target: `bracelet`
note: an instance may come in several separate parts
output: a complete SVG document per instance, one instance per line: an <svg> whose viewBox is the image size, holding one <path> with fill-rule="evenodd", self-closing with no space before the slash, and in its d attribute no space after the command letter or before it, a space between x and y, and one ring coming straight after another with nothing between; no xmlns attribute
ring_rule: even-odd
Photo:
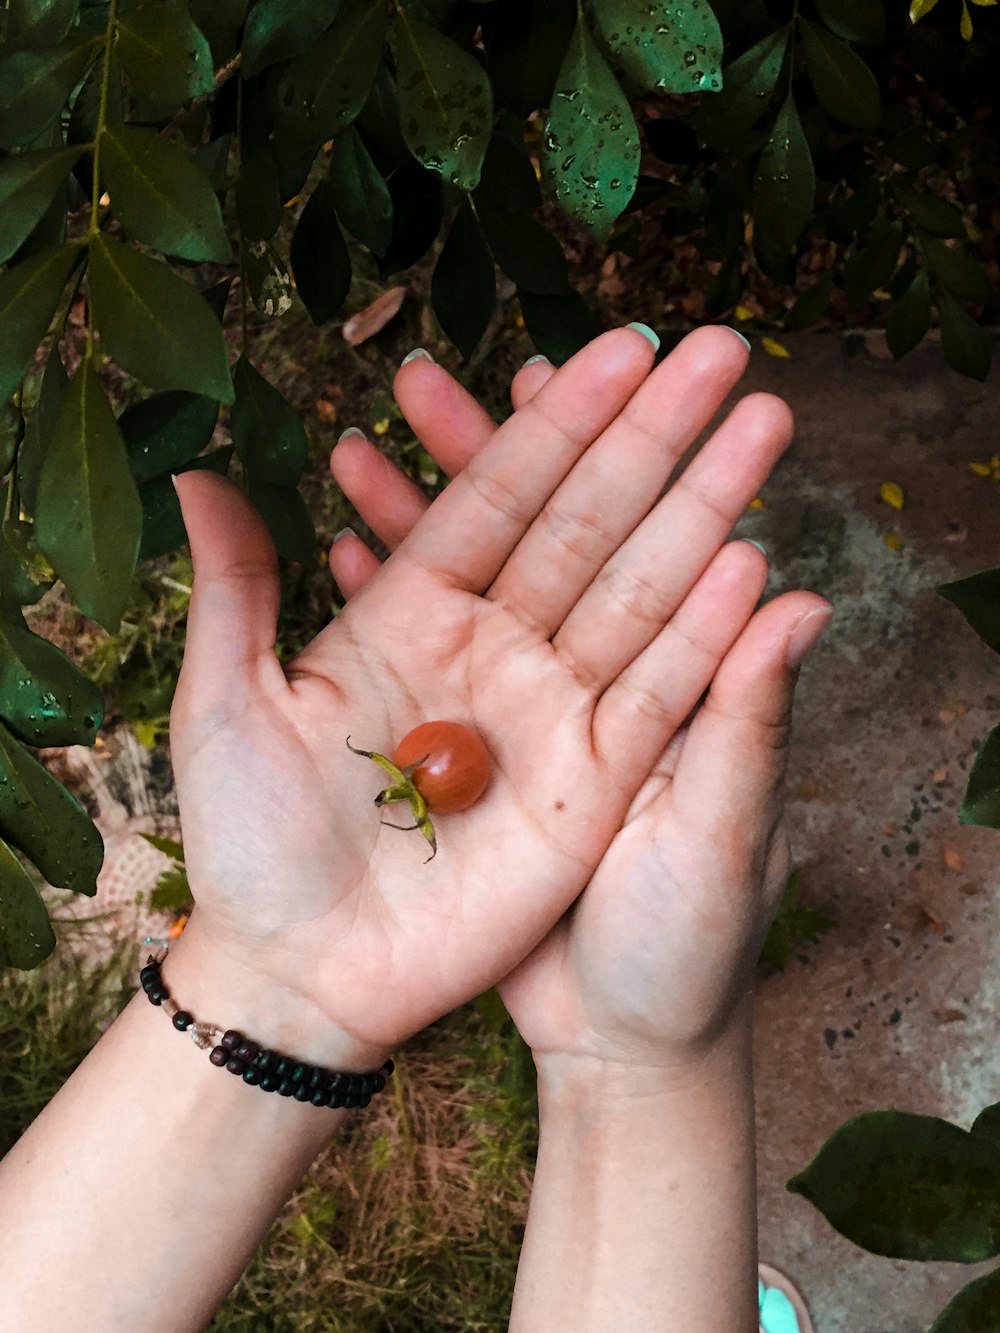
<svg viewBox="0 0 1000 1333"><path fill-rule="evenodd" d="M165 953L158 956L149 955L139 974L141 986L152 1004L163 1008L177 1030L187 1033L201 1049L211 1049L209 1057L212 1064L242 1078L246 1084L320 1107L359 1108L369 1105L372 1096L383 1089L394 1068L394 1062L389 1058L379 1070L365 1073L348 1073L331 1071L263 1047L234 1029L225 1030L210 1024L196 1022L192 1014L178 1005L172 998L162 979L161 968ZM158 942L147 937L146 943Z"/></svg>

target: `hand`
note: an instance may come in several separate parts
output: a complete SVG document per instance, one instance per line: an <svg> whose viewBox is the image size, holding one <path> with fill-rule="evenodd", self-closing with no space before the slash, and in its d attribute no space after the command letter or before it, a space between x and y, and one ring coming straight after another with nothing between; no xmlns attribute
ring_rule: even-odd
<svg viewBox="0 0 1000 1333"><path fill-rule="evenodd" d="M568 1055L662 1066L694 1059L732 1023L751 987L758 952L788 876L788 846L781 824L781 783L796 662L828 622L829 605L807 592L788 593L753 613L767 573L764 559L746 542L719 547L791 437L790 413L778 399L755 394L743 400L696 457L656 510L640 523L651 498L645 490L630 511L639 526L557 628L553 646L570 645L576 672L591 672L621 634L616 614L624 602L664 626L646 657L641 696L633 695L630 721L615 739L625 750L661 743L584 895L500 986L508 1008L538 1060ZM652 375L603 443L605 495L622 471L659 469L664 480L710 419L744 367L745 356L729 331L705 328L689 336ZM448 474L456 474L491 443L495 425L441 368L417 359L396 377L396 398L420 439ZM333 451L330 468L364 519L391 548L402 541L427 504L422 495L364 440L349 438ZM329 564L346 597L355 594L372 577L379 563L358 538L350 535L332 547ZM567 525L563 541L533 547L534 581L541 592L573 561L581 530ZM572 373L538 363L521 369L511 388L518 409ZM695 679L712 685L686 725L680 725L696 702Z"/></svg>
<svg viewBox="0 0 1000 1333"><path fill-rule="evenodd" d="M181 944L248 959L256 983L278 1002L301 1005L301 1025L349 1034L361 1061L385 1050L509 973L553 927L592 876L673 734L697 701L750 614L763 582L763 564L752 548L737 543L717 553L729 523L709 514L696 537L670 530L670 498L644 523L681 448L702 429L743 366L744 348L730 335L710 330L686 343L687 352L651 376L652 348L638 332L617 329L587 346L495 434L340 615L283 671L273 652L279 593L273 549L262 523L236 486L206 471L181 474L177 483L196 567L186 650L172 716L172 746L188 871L198 908ZM385 752L419 721L437 717L466 721L481 733L496 764L489 790L475 808L438 821L439 855L425 866L421 838L382 827L372 800L383 784L379 769L348 751L344 741ZM739 509L752 495L787 439L788 413L776 400L761 399L720 431L712 455L723 468L713 500Z"/></svg>

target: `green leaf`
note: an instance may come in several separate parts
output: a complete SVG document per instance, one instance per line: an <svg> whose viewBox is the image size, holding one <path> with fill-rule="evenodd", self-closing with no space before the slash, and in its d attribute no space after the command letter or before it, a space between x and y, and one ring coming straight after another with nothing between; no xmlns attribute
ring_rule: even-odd
<svg viewBox="0 0 1000 1333"><path fill-rule="evenodd" d="M301 493L293 486L275 485L252 473L248 473L249 497L264 519L281 558L307 565L312 562L316 539L311 517Z"/></svg>
<svg viewBox="0 0 1000 1333"><path fill-rule="evenodd" d="M151 388L185 388L230 404L234 399L225 341L218 323L196 290L170 269L102 233L91 241L89 250L88 287L96 323L112 359Z"/></svg>
<svg viewBox="0 0 1000 1333"><path fill-rule="evenodd" d="M14 391L31 363L39 343L46 333L74 267L79 263L81 252L75 245L46 251L0 274L0 401L6 401Z"/></svg>
<svg viewBox="0 0 1000 1333"><path fill-rule="evenodd" d="M467 361L486 331L496 306L496 278L493 260L469 201L465 199L459 207L433 272L431 288L432 305L441 327Z"/></svg>
<svg viewBox="0 0 1000 1333"><path fill-rule="evenodd" d="M80 6L80 0L13 0L6 11L7 17L6 41L11 46L32 49L44 49L56 46L63 40L76 20Z"/></svg>
<svg viewBox="0 0 1000 1333"><path fill-rule="evenodd" d="M24 418L19 408L11 401L0 405L0 476L6 476L10 471L14 463L18 447L23 439L25 431Z"/></svg>
<svg viewBox="0 0 1000 1333"><path fill-rule="evenodd" d="M24 852L50 885L93 896L103 857L103 843L99 832L81 805L4 727L0 724L0 836Z"/></svg>
<svg viewBox="0 0 1000 1333"><path fill-rule="evenodd" d="M862 305L875 290L885 286L891 278L898 262L903 240L903 226L899 221L887 225L884 220L873 233L868 245L852 254L844 267L844 286L847 297L855 305Z"/></svg>
<svg viewBox="0 0 1000 1333"><path fill-rule="evenodd" d="M333 205L345 227L375 255L380 257L385 254L392 236L392 202L388 186L373 161L361 137L353 126L348 126L337 137L330 160L329 179Z"/></svg>
<svg viewBox="0 0 1000 1333"><path fill-rule="evenodd" d="M138 490L142 513L142 535L139 550L139 560L148 560L176 551L187 542L187 535L176 491L170 474L166 472L140 484ZM225 446L212 451L177 469L178 473L195 469L207 469L226 475L233 452L231 447ZM148 706L149 701L146 695L143 705Z"/></svg>
<svg viewBox="0 0 1000 1333"><path fill-rule="evenodd" d="M808 72L820 102L829 113L847 125L864 129L873 129L878 123L881 113L881 100L877 84L867 64L847 46L823 28L802 17L798 21L807 60Z"/></svg>
<svg viewBox="0 0 1000 1333"><path fill-rule="evenodd" d="M958 248L949 247L941 241L921 234L920 244L930 269L948 293L960 300L982 303L992 302L996 294L996 290L986 271L978 262Z"/></svg>
<svg viewBox="0 0 1000 1333"><path fill-rule="evenodd" d="M31 631L25 622L19 607L5 603L0 610L0 715L17 738L31 746L91 745L103 720L103 698L96 685L52 643Z"/></svg>
<svg viewBox="0 0 1000 1333"><path fill-rule="evenodd" d="M57 192L81 155L80 147L49 149L12 156L0 162L0 262L5 262L14 254L42 218Z"/></svg>
<svg viewBox="0 0 1000 1333"><path fill-rule="evenodd" d="M190 17L209 42L214 67L221 67L239 47L239 33L244 24L248 0L189 0Z"/></svg>
<svg viewBox="0 0 1000 1333"><path fill-rule="evenodd" d="M315 325L321 325L334 316L342 306L350 290L352 271L351 259L337 220L333 187L328 179L319 183L301 213L290 248L290 258L298 293Z"/></svg>
<svg viewBox="0 0 1000 1333"><path fill-rule="evenodd" d="M892 177L889 184L898 203L908 214L915 225L937 236L964 239L966 235L966 228L961 215L954 207L943 200L919 190L910 182L898 177Z"/></svg>
<svg viewBox="0 0 1000 1333"><path fill-rule="evenodd" d="M0 968L11 967L27 970L35 967L49 955L55 947L56 941L45 905L31 878L19 860L5 843L0 840Z"/></svg>
<svg viewBox="0 0 1000 1333"><path fill-rule="evenodd" d="M698 112L697 126L701 139L712 148L741 147L767 108L785 61L791 30L788 25L765 37L723 70L723 86L719 93L703 99Z"/></svg>
<svg viewBox="0 0 1000 1333"><path fill-rule="evenodd" d="M566 258L558 240L543 223L528 214L503 213L477 200L478 213L491 251L499 266L519 287L541 295L572 295Z"/></svg>
<svg viewBox="0 0 1000 1333"><path fill-rule="evenodd" d="M532 161L527 153L521 132L520 122L514 122L515 134L504 133L498 126L491 137L484 160L480 182L475 194L477 208L483 203L497 211L507 213L519 213L542 206L541 192Z"/></svg>
<svg viewBox="0 0 1000 1333"><path fill-rule="evenodd" d="M717 92L722 86L720 67L723 51L723 42L717 19L709 4L637 5L631 0L592 0L591 7L596 27L613 58L631 80L644 92L656 90L679 94Z"/></svg>
<svg viewBox="0 0 1000 1333"><path fill-rule="evenodd" d="M27 421L25 435L18 454L17 465L17 485L21 508L30 515L34 513L39 475L46 451L47 443L53 432L69 383L57 346L50 351L42 377L38 398L33 411Z"/></svg>
<svg viewBox="0 0 1000 1333"><path fill-rule="evenodd" d="M236 395L230 414L233 443L247 471L262 480L281 486L294 486L304 471L308 456L308 439L299 415L283 395L266 380L243 355L236 364L234 376Z"/></svg>
<svg viewBox="0 0 1000 1333"><path fill-rule="evenodd" d="M141 101L157 115L168 115L194 97L208 93L214 88L214 72L211 53L207 40L189 17L184 0L131 0L120 16L118 27L118 48L122 64L135 90L141 90Z"/></svg>
<svg viewBox="0 0 1000 1333"><path fill-rule="evenodd" d="M242 40L242 76L252 78L274 62L292 57L310 48L334 20L343 0L255 0L247 17Z"/></svg>
<svg viewBox="0 0 1000 1333"><path fill-rule="evenodd" d="M463 190L472 190L478 184L493 122L492 93L487 75L475 57L403 7L397 8L398 79L402 135L417 160Z"/></svg>
<svg viewBox="0 0 1000 1333"><path fill-rule="evenodd" d="M981 744L974 761L958 816L959 823L1000 829L1000 727L996 727L987 734Z"/></svg>
<svg viewBox="0 0 1000 1333"><path fill-rule="evenodd" d="M183 865L185 858L183 844L179 841L161 836L140 832L140 836L155 848Z"/></svg>
<svg viewBox="0 0 1000 1333"><path fill-rule="evenodd" d="M382 279L419 261L429 250L440 230L443 214L443 185L440 177L412 161L394 172L388 181L393 207L393 231L389 247L379 263L379 274Z"/></svg>
<svg viewBox="0 0 1000 1333"><path fill-rule="evenodd" d="M486 11L484 26L488 64L497 103L512 108L522 122L539 108L549 105L557 74L577 20L576 0L506 0Z"/></svg>
<svg viewBox="0 0 1000 1333"><path fill-rule="evenodd" d="M790 91L780 110L759 160L754 180L754 232L764 231L777 247L786 252L792 249L812 215L815 195L815 173L811 155L791 92Z"/></svg>
<svg viewBox="0 0 1000 1333"><path fill-rule="evenodd" d="M1000 1306L1000 1270L995 1269L965 1286L938 1317L930 1329L930 1333L990 1333L996 1323L996 1313Z"/></svg>
<svg viewBox="0 0 1000 1333"><path fill-rule="evenodd" d="M0 596L18 606L35 605L55 581L55 573L36 546L33 523L16 521L12 518L0 527ZM6 501L6 485L0 489L0 498Z"/></svg>
<svg viewBox="0 0 1000 1333"><path fill-rule="evenodd" d="M564 212L587 227L598 240L606 240L617 217L624 211L636 187L640 155L638 133L632 111L621 88L605 62L581 16L577 24L558 75L543 138L542 165L544 177Z"/></svg>
<svg viewBox="0 0 1000 1333"><path fill-rule="evenodd" d="M283 210L276 163L271 149L268 145L262 150L249 151L245 146L239 160L239 173L236 185L236 207L240 228L245 238L254 241L270 240L281 224Z"/></svg>
<svg viewBox="0 0 1000 1333"><path fill-rule="evenodd" d="M881 46L885 39L885 18L882 0L815 0L816 9L824 23L839 36L847 40L869 45Z"/></svg>
<svg viewBox="0 0 1000 1333"><path fill-rule="evenodd" d="M936 591L958 608L974 631L996 652L1000 653L1000 566L976 573L958 580L939 585Z"/></svg>
<svg viewBox="0 0 1000 1333"><path fill-rule="evenodd" d="M388 176L392 170L412 161L412 157L403 139L400 124L398 91L393 76L386 63L381 62L368 98L357 120L358 127L380 170Z"/></svg>
<svg viewBox="0 0 1000 1333"><path fill-rule="evenodd" d="M556 365L562 364L601 332L595 314L575 290L568 295L542 295L518 288L518 297L526 327L537 349Z"/></svg>
<svg viewBox="0 0 1000 1333"><path fill-rule="evenodd" d="M204 174L185 150L168 143L151 130L122 125L105 130L101 140L101 175L110 195L112 207L129 237L154 247L165 254L192 261L228 262L232 251L222 220L219 202Z"/></svg>
<svg viewBox="0 0 1000 1333"><path fill-rule="evenodd" d="M386 24L386 0L346 0L334 27L315 43L312 50L296 58L283 73L277 89L276 136L291 152L317 148L357 117L369 96L382 58Z"/></svg>
<svg viewBox="0 0 1000 1333"><path fill-rule="evenodd" d="M126 449L130 471L135 481L141 483L159 474L175 472L196 457L211 440L219 413L219 403L214 399L181 391L168 391L152 395L124 411L118 419L118 424Z"/></svg>
<svg viewBox="0 0 1000 1333"><path fill-rule="evenodd" d="M52 50L39 52L17 51L0 58L0 148L8 149L29 145L59 116L72 90L83 78L102 47L98 40L74 34L62 45Z"/></svg>
<svg viewBox="0 0 1000 1333"><path fill-rule="evenodd" d="M811 287L799 295L789 312L788 321L790 327L796 330L803 330L816 324L825 315L834 286L834 274L831 270L825 274Z"/></svg>
<svg viewBox="0 0 1000 1333"><path fill-rule="evenodd" d="M791 874L761 950L760 961L764 966L776 971L783 971L801 941L815 942L837 925L836 919L818 911L804 907L798 901L800 873L797 868Z"/></svg>
<svg viewBox="0 0 1000 1333"><path fill-rule="evenodd" d="M808 1199L843 1236L875 1254L920 1261L978 1262L1000 1253L1000 1169L992 1146L941 1119L891 1110L858 1114L835 1130L806 1169L787 1182L787 1189Z"/></svg>
<svg viewBox="0 0 1000 1333"><path fill-rule="evenodd" d="M280 318L294 307L292 282L286 264L272 244L267 241L258 241L247 245L244 250L243 264L247 282L256 309L262 314L270 318Z"/></svg>
<svg viewBox="0 0 1000 1333"><path fill-rule="evenodd" d="M893 357L899 359L917 346L929 329L931 320L930 288L927 273L921 269L916 275L905 292L894 304L886 325L886 340Z"/></svg>
<svg viewBox="0 0 1000 1333"><path fill-rule="evenodd" d="M193 896L186 873L179 868L163 872L151 894L150 905L155 911L179 911L192 904Z"/></svg>
<svg viewBox="0 0 1000 1333"><path fill-rule="evenodd" d="M35 518L36 540L79 608L111 633L116 633L130 593L141 531L141 509L118 425L90 358L85 358L67 393L46 450L39 479Z"/></svg>
<svg viewBox="0 0 1000 1333"><path fill-rule="evenodd" d="M983 328L946 292L940 292L937 297L940 319L942 352L948 365L960 373L982 382L988 377L991 363L990 343Z"/></svg>

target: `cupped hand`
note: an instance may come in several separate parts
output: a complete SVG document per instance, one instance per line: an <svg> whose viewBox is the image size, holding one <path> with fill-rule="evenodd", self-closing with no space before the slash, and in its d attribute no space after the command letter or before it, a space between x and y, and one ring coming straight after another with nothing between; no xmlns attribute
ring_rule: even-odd
<svg viewBox="0 0 1000 1333"><path fill-rule="evenodd" d="M572 1056L663 1066L695 1057L725 1031L751 987L755 961L788 875L788 847L781 823L781 788L791 700L799 660L829 619L829 604L807 592L789 593L754 612L766 575L766 560L749 544L725 539L791 437L790 413L778 399L754 394L743 400L690 462L656 508L633 506L634 528L551 636L555 650L571 643L574 675L591 670L620 638L623 605L650 616L655 637L596 702L595 716L624 689L628 704L614 746L642 753L645 773L628 802L606 787L598 804L603 830L614 813L620 820L584 892L538 945L501 983L501 994L537 1061ZM647 380L606 445L605 495L628 488L627 473L658 469L664 482L744 369L745 353L729 330L705 329L689 336ZM424 445L450 475L457 474L493 443L495 423L441 368L417 359L397 375L396 399ZM428 503L367 441L354 437L337 446L330 461L335 476L377 536L395 549ZM353 596L374 577L379 561L351 534L332 547L329 562L345 596ZM543 591L573 555L582 532L579 524L555 530L555 542L530 547L536 587ZM511 389L519 410L570 376L538 362L521 370Z"/></svg>

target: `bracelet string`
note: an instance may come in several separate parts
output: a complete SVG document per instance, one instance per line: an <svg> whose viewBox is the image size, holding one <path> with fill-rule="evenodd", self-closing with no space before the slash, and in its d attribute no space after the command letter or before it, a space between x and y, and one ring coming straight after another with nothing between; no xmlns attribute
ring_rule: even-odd
<svg viewBox="0 0 1000 1333"><path fill-rule="evenodd" d="M199 1048L210 1050L209 1058L212 1064L242 1078L243 1083L320 1107L361 1108L369 1104L372 1097L383 1089L394 1068L394 1062L389 1058L378 1070L362 1073L332 1071L264 1047L233 1028L225 1030L211 1024L198 1022L172 998L163 980L161 968L168 942L147 938L145 943L162 943L165 951L157 956L150 953L139 974L141 986L152 1004L163 1009L170 1017L174 1028L189 1035Z"/></svg>

